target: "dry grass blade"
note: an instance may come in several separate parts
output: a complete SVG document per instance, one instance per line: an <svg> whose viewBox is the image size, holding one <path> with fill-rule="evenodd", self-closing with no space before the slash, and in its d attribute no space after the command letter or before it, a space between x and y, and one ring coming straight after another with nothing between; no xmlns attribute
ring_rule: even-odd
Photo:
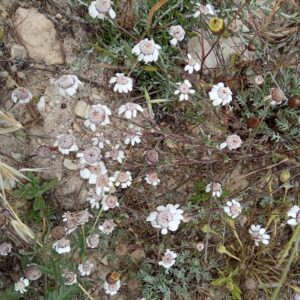
<svg viewBox="0 0 300 300"><path fill-rule="evenodd" d="M22 222L21 222L18 220L11 220L11 224L17 234L21 239L27 243L31 243L31 241L35 239L35 236L33 232L27 225Z"/></svg>
<svg viewBox="0 0 300 300"><path fill-rule="evenodd" d="M23 128L22 124L17 121L16 120L12 115L0 111L0 134L5 134L13 132Z"/></svg>
<svg viewBox="0 0 300 300"><path fill-rule="evenodd" d="M155 12L157 11L164 5L169 1L167 0L160 0L152 6L148 15L147 22L148 27L150 27L152 23L153 17Z"/></svg>

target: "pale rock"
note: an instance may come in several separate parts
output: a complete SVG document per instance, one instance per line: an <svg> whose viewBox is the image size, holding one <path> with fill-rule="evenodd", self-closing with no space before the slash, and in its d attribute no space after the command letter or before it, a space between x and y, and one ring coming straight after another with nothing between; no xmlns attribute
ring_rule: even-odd
<svg viewBox="0 0 300 300"><path fill-rule="evenodd" d="M78 164L73 162L73 161L68 159L64 159L63 166L69 170L71 170L75 171L79 170L79 168Z"/></svg>
<svg viewBox="0 0 300 300"><path fill-rule="evenodd" d="M11 47L11 57L15 59L18 59L23 60L27 58L27 51L24 46L17 44L16 44Z"/></svg>
<svg viewBox="0 0 300 300"><path fill-rule="evenodd" d="M41 96L43 97L40 97L39 102L37 104L37 109L42 115L46 110L46 101L45 96Z"/></svg>
<svg viewBox="0 0 300 300"><path fill-rule="evenodd" d="M254 55L247 50L245 52L244 50L246 46L242 43L242 40L238 37L220 38L218 43L211 52L212 47L214 43L213 41L210 41L203 36L198 36L190 39L188 45L188 52L202 65L202 59L205 57L205 60L203 66L203 70L212 69L218 68L220 65L225 64L220 60L220 56L227 64L232 54L239 54L243 53L242 59L247 61ZM206 58L206 56L209 51L210 52Z"/></svg>
<svg viewBox="0 0 300 300"><path fill-rule="evenodd" d="M26 48L29 58L39 61L42 61L48 65L57 64L64 64L64 58L61 47L60 41L58 40L57 33L54 26L52 22L42 14L38 12L38 10L34 8L25 8L19 7L16 11L13 19L14 27L16 31L17 36L19 40L23 45Z"/></svg>
<svg viewBox="0 0 300 300"><path fill-rule="evenodd" d="M79 101L78 101L75 107L75 115L78 117L85 118L86 115L89 110L90 110L90 106L85 102L81 100Z"/></svg>
<svg viewBox="0 0 300 300"><path fill-rule="evenodd" d="M21 159L22 155L20 153L12 152L11 151L11 155L14 159L19 161Z"/></svg>
<svg viewBox="0 0 300 300"><path fill-rule="evenodd" d="M17 77L22 80L25 80L26 78L26 74L24 72L20 71L17 72Z"/></svg>

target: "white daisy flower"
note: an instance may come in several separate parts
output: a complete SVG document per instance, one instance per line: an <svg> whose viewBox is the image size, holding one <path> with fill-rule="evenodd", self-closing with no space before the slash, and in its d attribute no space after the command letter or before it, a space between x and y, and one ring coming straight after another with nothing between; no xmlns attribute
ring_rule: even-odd
<svg viewBox="0 0 300 300"><path fill-rule="evenodd" d="M125 156L124 151L120 150L120 145L118 144L114 146L111 146L111 150L110 150L105 153L105 157L108 158L112 158L110 159L120 162L118 163L122 163Z"/></svg>
<svg viewBox="0 0 300 300"><path fill-rule="evenodd" d="M144 110L140 105L133 103L129 102L125 104L120 106L119 111L118 109L118 114L120 115L124 113L125 118L128 119L135 118L137 116L137 112L143 112Z"/></svg>
<svg viewBox="0 0 300 300"><path fill-rule="evenodd" d="M159 261L159 265L163 266L165 269L169 269L171 267L175 264L175 260L177 256L177 254L169 249L168 248L163 256L161 261Z"/></svg>
<svg viewBox="0 0 300 300"><path fill-rule="evenodd" d="M108 172L102 174L98 174L96 181L96 193L98 196L102 196L105 192L110 192L111 188L115 185L113 183L115 179L112 175L112 177L109 177Z"/></svg>
<svg viewBox="0 0 300 300"><path fill-rule="evenodd" d="M6 256L11 252L12 248L12 244L5 242L1 244L0 245L0 256Z"/></svg>
<svg viewBox="0 0 300 300"><path fill-rule="evenodd" d="M107 169L105 165L101 160L97 165L93 166L88 166L80 170L80 174L81 178L88 180L89 184L95 184L97 179L98 174L103 174L107 172Z"/></svg>
<svg viewBox="0 0 300 300"><path fill-rule="evenodd" d="M29 286L29 280L25 278L21 277L19 280L19 281L16 282L14 286L14 290L17 292L20 292L22 294L28 291L27 290L26 288Z"/></svg>
<svg viewBox="0 0 300 300"><path fill-rule="evenodd" d="M151 212L147 219L145 220L151 222L151 225L155 228L161 229L161 233L164 235L168 233L168 230L172 231L176 231L178 228L180 224L181 220L183 220L183 210L177 208L180 206L177 204L175 205L169 204L166 206L159 206L157 207L155 212Z"/></svg>
<svg viewBox="0 0 300 300"><path fill-rule="evenodd" d="M111 4L111 0L95 0L97 1L92 1L88 8L89 12L89 14L93 19L98 18L102 20L106 18L108 14L111 19L115 19L116 18L116 14L114 10L112 9Z"/></svg>
<svg viewBox="0 0 300 300"><path fill-rule="evenodd" d="M114 83L114 92L125 93L132 91L133 87L133 80L129 77L126 76L122 73L116 73L115 76L110 79L109 83Z"/></svg>
<svg viewBox="0 0 300 300"><path fill-rule="evenodd" d="M157 44L156 45L153 39L150 40L147 38L141 41L136 45L134 47L131 52L137 56L138 56L138 61L143 61L147 64L149 62L157 61L159 56L159 51L161 48L162 47Z"/></svg>
<svg viewBox="0 0 300 300"><path fill-rule="evenodd" d="M257 246L261 243L265 245L269 244L270 236L269 234L266 234L266 229L261 227L260 225L256 225L252 224L249 230L249 232L252 238L255 242L256 247Z"/></svg>
<svg viewBox="0 0 300 300"><path fill-rule="evenodd" d="M125 134L124 135L125 137L124 142L126 145L131 144L133 147L135 144L139 144L141 141L142 131L141 133L141 128L133 125L134 124L130 124Z"/></svg>
<svg viewBox="0 0 300 300"><path fill-rule="evenodd" d="M93 139L92 137L92 142L93 146L98 146L100 149L104 149L105 145L109 145L110 143L110 141L104 137L104 133L96 133L95 137Z"/></svg>
<svg viewBox="0 0 300 300"><path fill-rule="evenodd" d="M213 101L213 105L216 106L220 105L220 104L224 106L224 105L229 104L232 100L232 94L231 90L227 87L224 86L224 82L223 84L222 82L212 86L214 87L212 89L209 93L210 100Z"/></svg>
<svg viewBox="0 0 300 300"><path fill-rule="evenodd" d="M78 265L78 270L81 276L89 276L91 273L91 271L94 266L94 264L90 263L87 261L86 262Z"/></svg>
<svg viewBox="0 0 300 300"><path fill-rule="evenodd" d="M119 203L117 197L113 195L103 195L103 198L101 203L102 205L102 210L104 211L108 211L106 210L112 209L116 207L119 207Z"/></svg>
<svg viewBox="0 0 300 300"><path fill-rule="evenodd" d="M288 220L287 223L292 226L296 226L296 225L300 224L300 207L296 205L294 205L288 212L288 217L292 218Z"/></svg>
<svg viewBox="0 0 300 300"><path fill-rule="evenodd" d="M77 275L75 273L71 272L64 272L62 275L65 280L64 284L68 286L72 285L76 283L77 283Z"/></svg>
<svg viewBox="0 0 300 300"><path fill-rule="evenodd" d="M113 220L106 219L101 226L100 224L99 226L99 230L103 232L104 234L108 235L112 233L116 225Z"/></svg>
<svg viewBox="0 0 300 300"><path fill-rule="evenodd" d="M132 179L131 172L127 171L123 172L124 171L116 171L114 174L115 186L120 186L122 188L126 188L130 186L132 182Z"/></svg>
<svg viewBox="0 0 300 300"><path fill-rule="evenodd" d="M231 200L226 202L226 206L223 207L225 213L230 217L234 219L238 217L241 214L242 208L238 199L233 199Z"/></svg>
<svg viewBox="0 0 300 300"><path fill-rule="evenodd" d="M233 134L234 135L229 135L226 140L226 142L221 143L220 148L221 149L225 149L223 148L228 147L229 150L233 150L237 149L242 146L242 141L239 135Z"/></svg>
<svg viewBox="0 0 300 300"><path fill-rule="evenodd" d="M99 104L95 104L97 105L92 105L89 111L87 112L85 117L86 119L84 122L84 126L91 129L92 131L96 131L96 126L100 125L104 126L111 123L110 122L109 116L112 114L110 109L105 105Z"/></svg>
<svg viewBox="0 0 300 300"><path fill-rule="evenodd" d="M201 68L200 64L194 59L192 57L190 54L187 54L188 60L187 58L187 63L189 63L185 66L184 71L189 72L187 73L191 74L195 71L196 72L198 72Z"/></svg>
<svg viewBox="0 0 300 300"><path fill-rule="evenodd" d="M78 151L78 147L76 143L74 135L70 134L62 134L57 136L57 139L54 144L55 147L58 147L59 152L60 152L65 155L67 155L71 152L76 152Z"/></svg>
<svg viewBox="0 0 300 300"><path fill-rule="evenodd" d="M70 240L66 239L67 238L63 238L53 243L52 248L59 254L69 253L71 250L70 244Z"/></svg>
<svg viewBox="0 0 300 300"><path fill-rule="evenodd" d="M222 193L222 188L220 183L212 182L210 183L206 186L205 192L206 191L208 193L212 191L212 195L213 197L217 196L215 197L220 197Z"/></svg>
<svg viewBox="0 0 300 300"><path fill-rule="evenodd" d="M160 178L159 180L157 172L153 171L151 172L149 172L145 177L146 182L151 185L156 186L160 183Z"/></svg>
<svg viewBox="0 0 300 300"><path fill-rule="evenodd" d="M76 93L79 86L84 84L78 79L78 77L74 75L62 75L60 78L55 81L55 85L58 90L60 95L63 96L69 95L70 96L74 96Z"/></svg>
<svg viewBox="0 0 300 300"><path fill-rule="evenodd" d="M86 243L88 248L92 249L96 248L99 244L100 241L99 236L98 234L92 234L94 235L89 235L86 239Z"/></svg>
<svg viewBox="0 0 300 300"><path fill-rule="evenodd" d="M84 150L84 151L77 154L77 158L81 159L80 160L80 164L84 165L97 166L99 165L101 157L102 157L100 149L95 147L90 147Z"/></svg>
<svg viewBox="0 0 300 300"><path fill-rule="evenodd" d="M24 104L28 103L32 100L32 96L33 97L31 93L28 89L21 87L20 87L16 89L12 92L12 94L11 98L14 103L19 103Z"/></svg>
<svg viewBox="0 0 300 300"><path fill-rule="evenodd" d="M178 90L175 90L174 95L178 95L179 93L179 101L181 101L188 100L189 96L189 94L195 94L195 90L194 89L190 89L192 86L188 79L183 81L185 82L181 83L175 83L180 86L179 87Z"/></svg>
<svg viewBox="0 0 300 300"><path fill-rule="evenodd" d="M215 11L213 6L211 4L201 5L200 3L196 3L197 9L197 10L193 15L194 18L198 18L201 14L206 15L210 15L214 16L215 15Z"/></svg>
<svg viewBox="0 0 300 300"><path fill-rule="evenodd" d="M90 204L91 209L100 209L100 202L102 199L102 193L99 197L96 193L96 191L89 190L89 197L87 197L87 200Z"/></svg>
<svg viewBox="0 0 300 300"><path fill-rule="evenodd" d="M88 211L90 210L86 209L81 211L80 211L76 214L76 218L75 220L77 225L83 225L89 222L89 219L93 217L93 215Z"/></svg>
<svg viewBox="0 0 300 300"><path fill-rule="evenodd" d="M111 296L116 295L121 286L121 284L120 280L118 280L114 283L108 283L106 280L104 283L104 287L105 293Z"/></svg>
<svg viewBox="0 0 300 300"><path fill-rule="evenodd" d="M174 26L171 26L169 31L170 35L174 38L169 42L174 46L176 46L178 42L182 41L184 39L185 35L185 31L182 26L178 25Z"/></svg>

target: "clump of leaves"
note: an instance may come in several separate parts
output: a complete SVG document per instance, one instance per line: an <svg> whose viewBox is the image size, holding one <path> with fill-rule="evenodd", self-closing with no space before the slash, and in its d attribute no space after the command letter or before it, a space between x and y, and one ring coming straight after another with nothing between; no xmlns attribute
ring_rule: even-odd
<svg viewBox="0 0 300 300"><path fill-rule="evenodd" d="M41 178L35 175L31 172L28 172L27 176L29 180L29 182L25 184L19 183L16 190L14 192L14 197L21 199L32 200L32 211L28 215L28 219L38 224L42 222L43 218L49 219L52 216L53 212L50 206L46 204L44 197L45 194L53 189L57 184L57 179L53 179L48 181L42 182Z"/></svg>

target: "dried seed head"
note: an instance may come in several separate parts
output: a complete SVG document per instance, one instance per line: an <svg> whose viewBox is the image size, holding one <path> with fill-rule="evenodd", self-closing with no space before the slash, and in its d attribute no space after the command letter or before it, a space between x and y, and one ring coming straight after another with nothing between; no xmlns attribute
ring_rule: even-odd
<svg viewBox="0 0 300 300"><path fill-rule="evenodd" d="M145 158L147 162L149 165L153 165L157 164L159 160L159 156L157 151L155 150L149 150L145 152Z"/></svg>
<svg viewBox="0 0 300 300"><path fill-rule="evenodd" d="M25 273L24 273L26 278L32 281L38 280L42 275L42 272L41 272L36 264L31 264L33 265L28 266L25 271Z"/></svg>
<svg viewBox="0 0 300 300"><path fill-rule="evenodd" d="M213 33L218 34L222 34L224 31L224 20L220 18L216 17L214 17L209 20L209 28Z"/></svg>
<svg viewBox="0 0 300 300"><path fill-rule="evenodd" d="M54 227L51 231L51 236L54 240L58 240L62 239L65 235L66 234L65 229L63 226L58 226Z"/></svg>
<svg viewBox="0 0 300 300"><path fill-rule="evenodd" d="M119 280L120 276L121 275L117 272L113 271L113 272L107 274L106 277L106 281L110 284L114 284Z"/></svg>
<svg viewBox="0 0 300 300"><path fill-rule="evenodd" d="M284 99L284 95L281 89L279 88L272 88L270 89L270 93L272 100L273 100L278 103L281 103Z"/></svg>
<svg viewBox="0 0 300 300"><path fill-rule="evenodd" d="M247 47L248 51L255 51L256 50L256 46L254 44L250 43L249 43Z"/></svg>
<svg viewBox="0 0 300 300"><path fill-rule="evenodd" d="M257 283L254 279L250 278L247 278L245 282L245 285L246 289L251 290L253 290L257 288Z"/></svg>
<svg viewBox="0 0 300 300"><path fill-rule="evenodd" d="M250 117L247 121L247 124L248 128L257 128L259 126L260 120L260 119L254 116Z"/></svg>
<svg viewBox="0 0 300 300"><path fill-rule="evenodd" d="M289 108L290 107L295 109L299 109L300 107L300 99L296 96L292 96L288 101Z"/></svg>
<svg viewBox="0 0 300 300"><path fill-rule="evenodd" d="M120 244L117 244L115 248L115 252L117 256L124 256L126 255L128 250L127 245L123 243L118 243Z"/></svg>

